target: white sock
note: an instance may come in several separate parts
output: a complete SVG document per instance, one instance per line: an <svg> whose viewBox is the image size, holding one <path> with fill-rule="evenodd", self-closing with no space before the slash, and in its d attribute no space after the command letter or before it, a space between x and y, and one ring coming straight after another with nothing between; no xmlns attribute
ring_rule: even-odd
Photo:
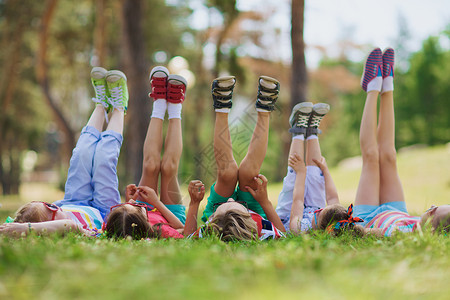
<svg viewBox="0 0 450 300"><path fill-rule="evenodd" d="M307 140L319 139L317 138L319 137L315 134L311 134L313 135L308 136Z"/></svg>
<svg viewBox="0 0 450 300"><path fill-rule="evenodd" d="M387 76L387 77L383 79L382 85L381 92L382 93L389 91L393 91L394 90L393 77L394 76Z"/></svg>
<svg viewBox="0 0 450 300"><path fill-rule="evenodd" d="M293 135L292 140L298 139L301 140L304 140L305 139L303 134L299 134L294 136Z"/></svg>
<svg viewBox="0 0 450 300"><path fill-rule="evenodd" d="M372 90L381 91L382 84L383 82L382 76L377 76L377 77L370 81L367 86L367 92L374 91Z"/></svg>
<svg viewBox="0 0 450 300"><path fill-rule="evenodd" d="M154 118L158 118L164 120L167 107L167 101L164 99L156 99L153 104L153 108L151 117Z"/></svg>
<svg viewBox="0 0 450 300"><path fill-rule="evenodd" d="M215 109L215 112L224 113L228 113L230 112L230 108L221 108L219 109Z"/></svg>
<svg viewBox="0 0 450 300"><path fill-rule="evenodd" d="M181 103L170 103L169 101L167 109L168 113L168 119L172 119L174 118L181 119L181 115L182 105Z"/></svg>

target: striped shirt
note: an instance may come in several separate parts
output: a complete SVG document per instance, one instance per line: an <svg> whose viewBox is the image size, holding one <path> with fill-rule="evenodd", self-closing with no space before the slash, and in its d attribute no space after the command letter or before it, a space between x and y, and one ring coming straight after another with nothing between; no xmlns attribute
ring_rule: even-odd
<svg viewBox="0 0 450 300"><path fill-rule="evenodd" d="M406 232L412 232L416 230L420 221L420 217L411 216L406 213L398 211L389 210L378 214L364 227L369 228L373 228L382 229L383 234L386 236L391 236L395 231Z"/></svg>
<svg viewBox="0 0 450 300"><path fill-rule="evenodd" d="M259 240L273 239L277 239L283 237L285 237L284 233L279 230L275 227L273 223L265 219L260 215L250 210L248 210L253 220L257 223L258 233ZM206 227L209 221L206 224L197 229L198 230L187 237L189 238L203 238Z"/></svg>
<svg viewBox="0 0 450 300"><path fill-rule="evenodd" d="M101 215L99 210L95 208L90 206L74 205L62 205L61 208L66 214L70 216L70 218L83 228L83 229L97 232L102 229L103 218Z"/></svg>

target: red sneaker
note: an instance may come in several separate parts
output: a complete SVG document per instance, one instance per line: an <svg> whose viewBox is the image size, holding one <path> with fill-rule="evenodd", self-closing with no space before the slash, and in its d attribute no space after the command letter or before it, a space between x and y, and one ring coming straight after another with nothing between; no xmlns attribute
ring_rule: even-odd
<svg viewBox="0 0 450 300"><path fill-rule="evenodd" d="M169 73L168 69L162 66L156 66L158 67L154 67L150 73L149 79L151 86L151 93L149 93L149 97L153 98L154 100L159 99L166 99L167 95L167 79L169 75Z"/></svg>
<svg viewBox="0 0 450 300"><path fill-rule="evenodd" d="M167 87L167 102L174 103L182 103L185 99L185 94L186 90L187 82L185 78L179 75L170 75L168 76Z"/></svg>

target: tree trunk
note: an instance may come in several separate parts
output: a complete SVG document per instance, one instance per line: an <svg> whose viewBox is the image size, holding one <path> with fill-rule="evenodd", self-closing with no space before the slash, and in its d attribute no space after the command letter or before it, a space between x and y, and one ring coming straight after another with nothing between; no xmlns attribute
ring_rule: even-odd
<svg viewBox="0 0 450 300"><path fill-rule="evenodd" d="M292 67L291 90L291 101L290 110L294 107L296 103L306 101L307 87L307 73L305 60L304 47L305 49L303 31L304 23L304 0L292 0L291 22L292 22L291 32L292 54Z"/></svg>
<svg viewBox="0 0 450 300"><path fill-rule="evenodd" d="M96 65L99 66L104 66L106 57L106 49L105 45L106 29L105 6L105 0L95 0L96 10L96 20L94 40L94 44L95 54L97 58Z"/></svg>
<svg viewBox="0 0 450 300"><path fill-rule="evenodd" d="M123 49L122 58L124 63L123 67L128 79L128 85L130 97L130 101L126 119L127 117L126 141L125 146L126 152L126 181L131 180L135 183L139 182L142 173L143 151L143 146L148 126L151 113L151 107L148 95L148 63L145 58L145 42L144 33L142 27L142 0L124 0L122 10L122 45Z"/></svg>
<svg viewBox="0 0 450 300"><path fill-rule="evenodd" d="M47 54L47 44L49 33L49 28L58 0L48 0L46 3L46 7L41 22L41 26L39 36L39 47L37 59L36 70L37 79L42 89L45 98L55 116L58 126L63 132L65 136L65 143L64 156L68 160L75 145L75 135L68 122L59 108L56 104L54 99L51 94L48 75Z"/></svg>

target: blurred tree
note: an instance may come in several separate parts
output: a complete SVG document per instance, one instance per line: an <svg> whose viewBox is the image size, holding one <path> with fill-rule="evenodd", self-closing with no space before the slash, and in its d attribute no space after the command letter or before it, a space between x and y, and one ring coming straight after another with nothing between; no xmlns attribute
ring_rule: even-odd
<svg viewBox="0 0 450 300"><path fill-rule="evenodd" d="M307 89L307 82L308 82L304 50L305 48L303 32L304 28L304 10L305 0L292 0L291 11L291 34L292 56L292 66L291 89L291 103L290 108L292 109L297 103L306 101Z"/></svg>

